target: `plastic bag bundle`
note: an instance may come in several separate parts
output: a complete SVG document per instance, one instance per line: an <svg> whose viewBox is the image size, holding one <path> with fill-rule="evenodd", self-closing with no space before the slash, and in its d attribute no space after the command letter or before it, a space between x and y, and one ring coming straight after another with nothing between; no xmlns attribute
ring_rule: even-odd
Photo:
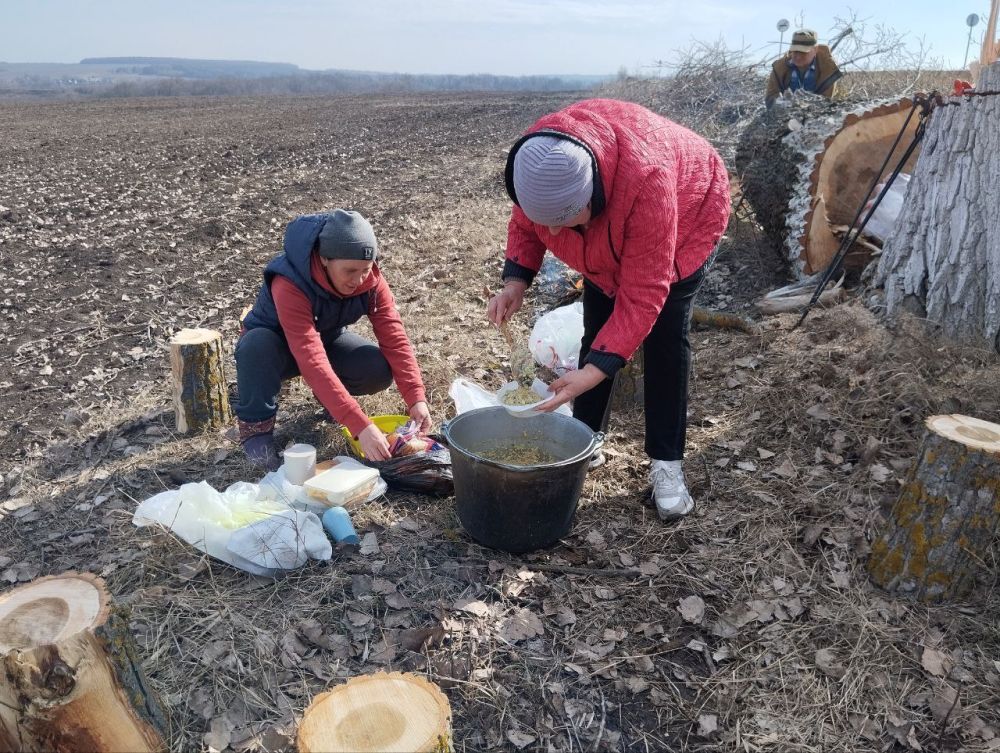
<svg viewBox="0 0 1000 753"><path fill-rule="evenodd" d="M134 513L133 522L137 527L160 525L172 531L181 539L203 552L252 574L273 577L280 571L301 567L310 559L329 559L332 555L332 545L326 536L318 517L312 513L294 509L272 497L255 484L240 482L232 485L221 493L206 482L183 484L179 489L160 493L141 502Z"/></svg>
<svg viewBox="0 0 1000 753"><path fill-rule="evenodd" d="M529 349L537 363L550 369L558 375L577 369L579 353L583 334L583 311L582 302L578 301L572 305L560 307L546 313L537 320L532 330L529 340Z"/></svg>
<svg viewBox="0 0 1000 753"><path fill-rule="evenodd" d="M496 392L489 392L473 382L460 376L451 383L449 390L449 395L454 401L457 415L474 409L499 405L499 400Z"/></svg>
<svg viewBox="0 0 1000 753"><path fill-rule="evenodd" d="M378 470L382 478L391 489L442 497L453 495L454 489L450 453L446 447L439 449L402 456L383 461L363 461L368 465Z"/></svg>

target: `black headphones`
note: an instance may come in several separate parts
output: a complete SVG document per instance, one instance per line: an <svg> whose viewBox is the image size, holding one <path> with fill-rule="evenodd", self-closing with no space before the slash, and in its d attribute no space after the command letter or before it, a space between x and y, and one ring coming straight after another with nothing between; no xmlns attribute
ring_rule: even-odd
<svg viewBox="0 0 1000 753"><path fill-rule="evenodd" d="M529 139L538 136L550 136L566 140L579 146L586 150L591 159L593 174L593 192L591 202L591 216L596 217L606 208L606 200L602 182L600 178L597 159L589 146L582 141L572 136L554 130L542 130L529 133L523 136L515 142L508 155L504 174L506 190L513 203L520 206L517 198L513 180L513 168L515 156L520 147Z"/></svg>

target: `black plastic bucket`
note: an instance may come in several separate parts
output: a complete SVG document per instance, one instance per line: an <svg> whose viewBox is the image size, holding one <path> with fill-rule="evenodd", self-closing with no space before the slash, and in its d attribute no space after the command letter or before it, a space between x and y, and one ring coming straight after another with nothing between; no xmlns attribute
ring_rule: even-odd
<svg viewBox="0 0 1000 753"><path fill-rule="evenodd" d="M513 553L527 552L552 545L569 532L591 456L603 444L603 436L572 417L550 413L527 417L514 417L504 407L484 407L460 414L445 425L443 431L450 448L457 512L464 529L477 541L487 546ZM509 465L482 457L480 453L515 442L519 445L533 447L556 459L552 462L526 466Z"/></svg>

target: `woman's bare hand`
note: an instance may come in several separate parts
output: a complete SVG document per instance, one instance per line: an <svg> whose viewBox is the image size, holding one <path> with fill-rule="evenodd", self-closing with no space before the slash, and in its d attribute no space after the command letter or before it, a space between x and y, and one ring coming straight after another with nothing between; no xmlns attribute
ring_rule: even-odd
<svg viewBox="0 0 1000 753"><path fill-rule="evenodd" d="M370 424L357 435L359 443L366 459L371 460L386 460L390 458L390 449L386 437L380 429L373 424Z"/></svg>
<svg viewBox="0 0 1000 753"><path fill-rule="evenodd" d="M522 306L527 283L521 280L509 280L502 291L490 299L488 306L488 318L494 325L499 326L510 319Z"/></svg>

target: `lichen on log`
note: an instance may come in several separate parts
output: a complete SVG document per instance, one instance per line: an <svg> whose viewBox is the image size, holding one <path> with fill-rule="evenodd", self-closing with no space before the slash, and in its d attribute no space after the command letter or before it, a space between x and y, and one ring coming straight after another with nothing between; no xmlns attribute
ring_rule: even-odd
<svg viewBox="0 0 1000 753"><path fill-rule="evenodd" d="M629 362L616 374L611 398L611 407L613 411L631 410L642 406L644 401L644 359L641 347Z"/></svg>

